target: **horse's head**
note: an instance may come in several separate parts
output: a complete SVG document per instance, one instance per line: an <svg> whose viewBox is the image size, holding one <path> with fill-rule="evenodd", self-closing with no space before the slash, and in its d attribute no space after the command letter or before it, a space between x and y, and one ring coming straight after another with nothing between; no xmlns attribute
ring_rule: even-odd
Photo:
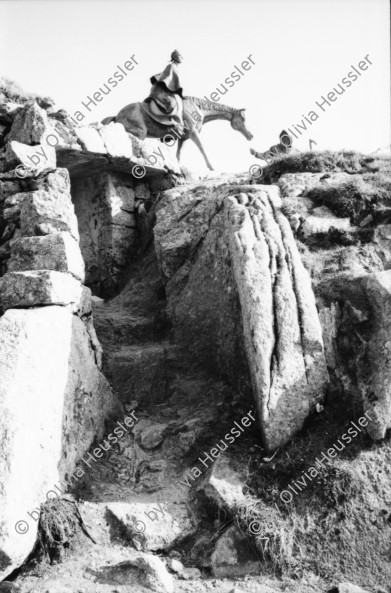
<svg viewBox="0 0 391 593"><path fill-rule="evenodd" d="M248 141L253 140L253 136L246 126L245 117L245 109L235 110L233 117L231 121L231 127L236 130L242 133Z"/></svg>

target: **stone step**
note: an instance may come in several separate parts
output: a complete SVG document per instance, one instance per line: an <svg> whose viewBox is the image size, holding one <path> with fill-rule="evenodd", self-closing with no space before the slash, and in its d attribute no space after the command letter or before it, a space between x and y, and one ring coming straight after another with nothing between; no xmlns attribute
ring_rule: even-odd
<svg viewBox="0 0 391 593"><path fill-rule="evenodd" d="M152 342L137 346L136 345L124 346L115 352L109 352L106 357L105 368L105 373L122 403L126 404L134 400L146 406L161 403L167 401L168 395L167 358L172 359L176 350L175 346L167 342L156 343Z"/></svg>
<svg viewBox="0 0 391 593"><path fill-rule="evenodd" d="M94 325L99 339L104 349L121 344L126 344L131 345L151 341L156 338L157 330L154 319L150 317L136 316L129 311L122 309L109 309L102 305L93 309L94 319Z"/></svg>
<svg viewBox="0 0 391 593"><path fill-rule="evenodd" d="M145 494L137 496L131 495L128 501L112 501L114 499L94 501L84 500L78 502L78 508L89 533L98 544L105 545L116 543L130 544L140 550L145 551L165 550L171 548L174 544L195 533L196 524L185 496L173 489L167 488L151 495Z"/></svg>

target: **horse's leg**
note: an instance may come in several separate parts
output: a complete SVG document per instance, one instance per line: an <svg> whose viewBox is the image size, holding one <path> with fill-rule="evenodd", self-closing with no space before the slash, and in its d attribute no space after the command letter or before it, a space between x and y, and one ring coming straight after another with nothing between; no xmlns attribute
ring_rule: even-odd
<svg viewBox="0 0 391 593"><path fill-rule="evenodd" d="M178 144L176 157L177 157L178 162L180 161L181 151L183 146L184 140L182 139L178 139Z"/></svg>
<svg viewBox="0 0 391 593"><path fill-rule="evenodd" d="M190 136L199 149L205 160L207 167L211 170L213 170L213 168L209 161L207 156L205 152L197 132L193 131Z"/></svg>

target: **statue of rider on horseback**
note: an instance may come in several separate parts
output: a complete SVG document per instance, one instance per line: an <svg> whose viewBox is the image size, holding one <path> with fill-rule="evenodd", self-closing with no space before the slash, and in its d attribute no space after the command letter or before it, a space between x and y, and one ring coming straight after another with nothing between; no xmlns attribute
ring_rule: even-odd
<svg viewBox="0 0 391 593"><path fill-rule="evenodd" d="M142 107L148 114L151 117L164 125L168 125L180 134L183 133L183 91L179 79L178 66L182 61L182 57L178 50L174 50L171 55L171 61L165 68L162 73L156 74L150 78L152 86L149 96L145 99Z"/></svg>
<svg viewBox="0 0 391 593"><path fill-rule="evenodd" d="M190 138L199 149L209 169L213 169L201 142L199 135L204 124L216 120L224 120L229 121L232 128L242 134L247 140L251 140L253 136L247 128L245 118L245 109L239 109L195 97L183 96L183 90L179 80L178 65L182 62L182 58L177 49L171 53L171 60L162 72L151 77L152 88L148 97L142 102L132 103L122 108L116 116L106 118L101 122L105 125L115 122L122 124L127 131L141 140L148 138L159 138L163 140L170 136L177 139L177 157L179 161L183 143Z"/></svg>

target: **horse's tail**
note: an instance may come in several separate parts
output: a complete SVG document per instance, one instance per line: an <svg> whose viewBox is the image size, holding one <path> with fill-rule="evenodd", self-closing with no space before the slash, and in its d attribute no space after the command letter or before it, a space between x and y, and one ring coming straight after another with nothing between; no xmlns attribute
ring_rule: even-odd
<svg viewBox="0 0 391 593"><path fill-rule="evenodd" d="M110 116L105 118L100 122L104 125L107 125L112 122L115 122L116 118L116 116Z"/></svg>

